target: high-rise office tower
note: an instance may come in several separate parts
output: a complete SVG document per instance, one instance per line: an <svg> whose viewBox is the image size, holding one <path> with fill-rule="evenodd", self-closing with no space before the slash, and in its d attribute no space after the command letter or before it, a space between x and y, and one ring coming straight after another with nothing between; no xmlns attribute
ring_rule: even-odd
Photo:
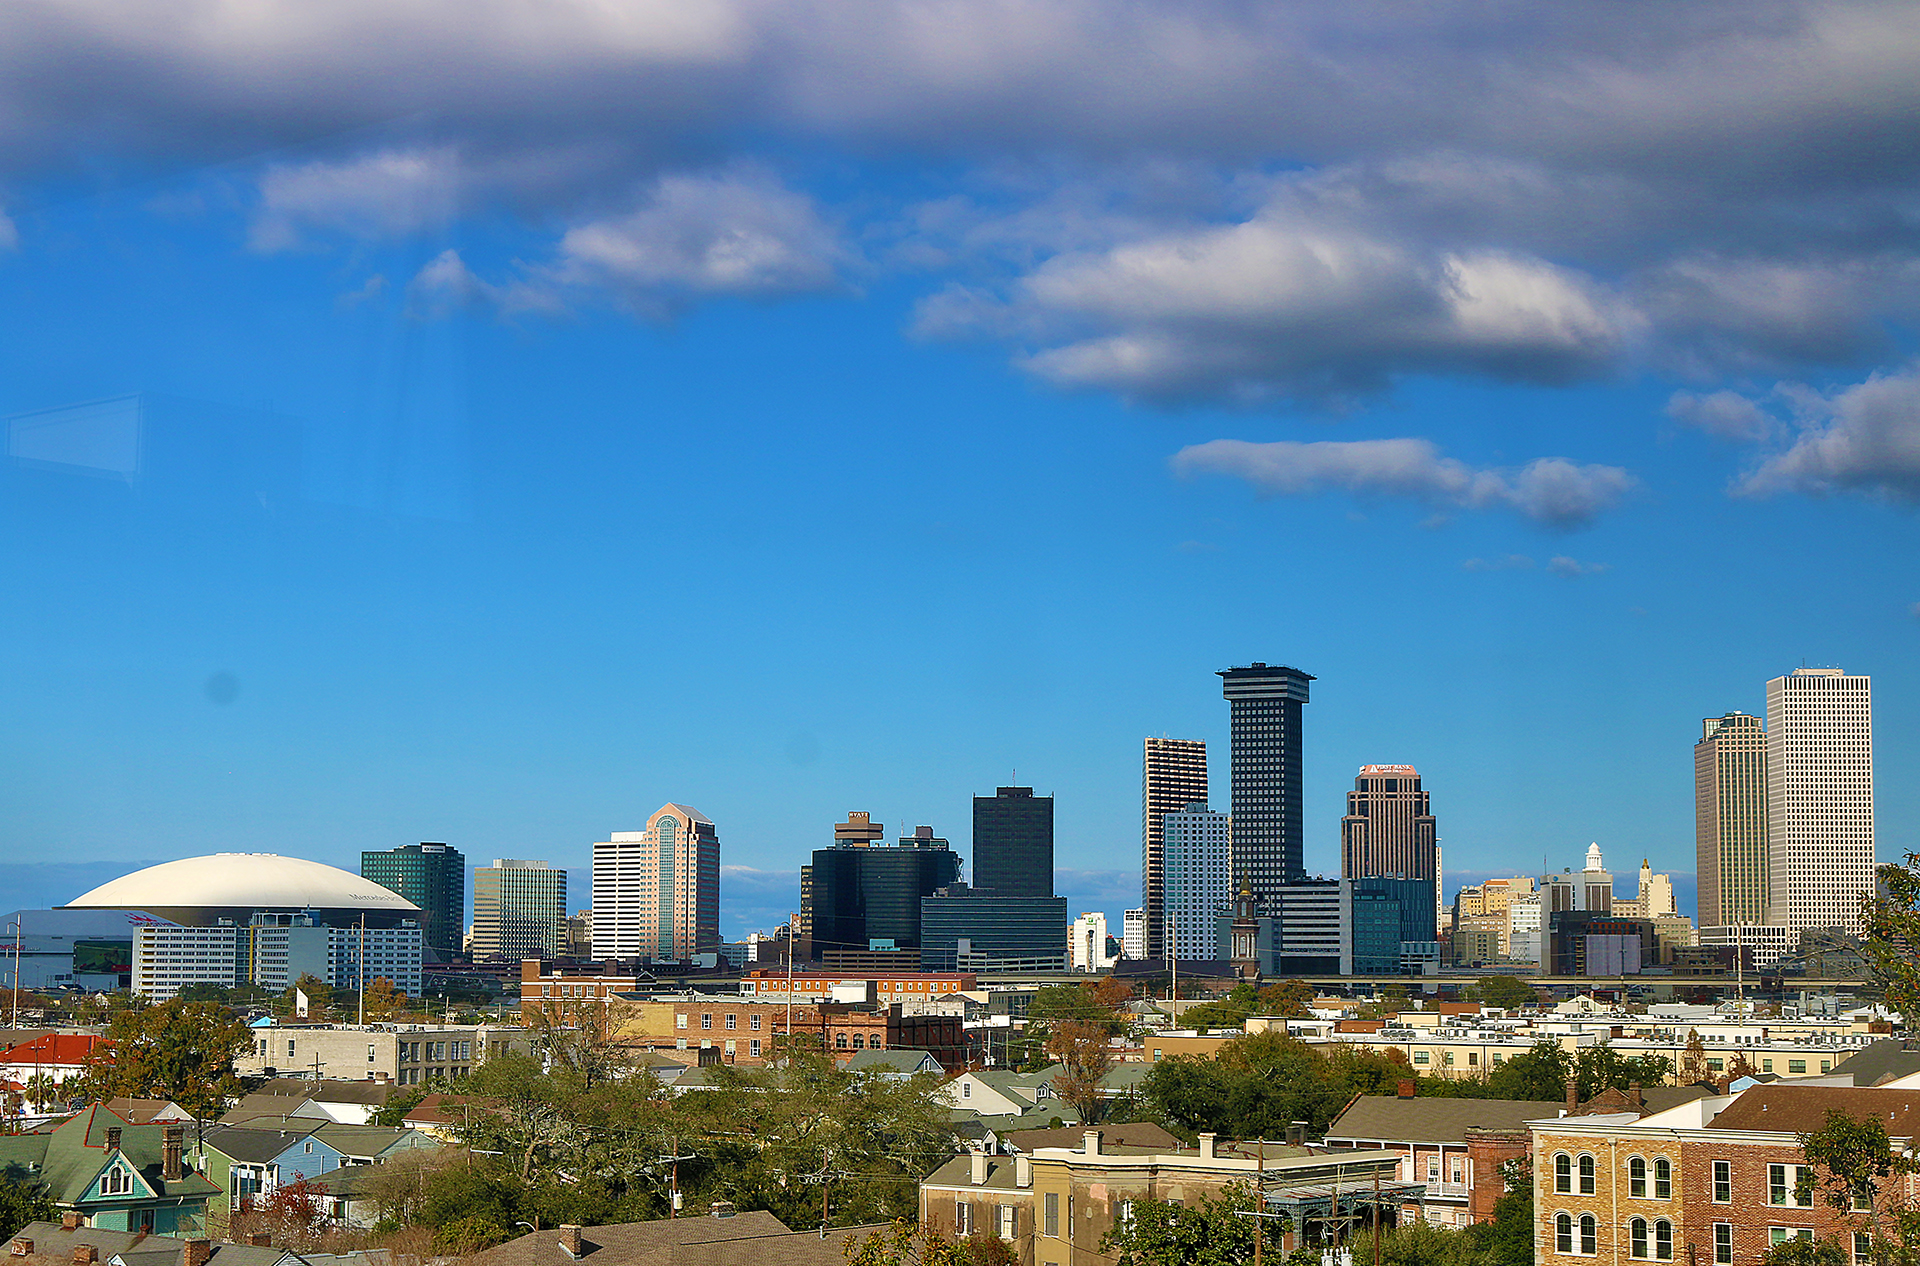
<svg viewBox="0 0 1920 1266"><path fill-rule="evenodd" d="M562 956L566 948L566 873L541 860L495 859L491 866L474 868L474 918L472 953L477 963L501 958L509 962Z"/></svg>
<svg viewBox="0 0 1920 1266"><path fill-rule="evenodd" d="M1143 909L1127 909L1123 914L1122 957L1136 961L1144 961L1147 956L1146 913Z"/></svg>
<svg viewBox="0 0 1920 1266"><path fill-rule="evenodd" d="M973 886L1000 897L1045 898L1053 896L1054 819L1053 797L1035 797L1031 787L998 787L995 796L973 798Z"/></svg>
<svg viewBox="0 0 1920 1266"><path fill-rule="evenodd" d="M594 950L599 957L680 960L719 946L719 886L720 848L713 821L689 806L668 803L651 815L643 832L612 832L608 840L593 844Z"/></svg>
<svg viewBox="0 0 1920 1266"><path fill-rule="evenodd" d="M1796 933L1815 928L1843 928L1856 935L1862 930L1860 900L1875 889L1875 856L1870 677L1845 675L1839 668L1803 668L1767 682L1767 740L1769 900L1768 923Z"/></svg>
<svg viewBox="0 0 1920 1266"><path fill-rule="evenodd" d="M1312 676L1294 668L1259 663L1218 671L1230 707L1232 875L1249 880L1256 905L1265 912L1275 912L1282 887L1304 877L1302 811L1301 708L1308 700Z"/></svg>
<svg viewBox="0 0 1920 1266"><path fill-rule="evenodd" d="M848 818L866 830L847 831L847 824L835 824L835 846L814 851L807 872L806 912L815 955L835 950L908 949L920 946L921 900L958 880L962 866L946 839L935 836L931 827L922 826L894 847L874 846L884 826L870 823L869 814L857 813Z"/></svg>
<svg viewBox="0 0 1920 1266"><path fill-rule="evenodd" d="M465 924L466 859L462 853L443 843L425 842L383 851L362 851L361 875L412 902L422 910L425 945L445 959L460 951Z"/></svg>
<svg viewBox="0 0 1920 1266"><path fill-rule="evenodd" d="M1146 943L1142 957L1163 957L1162 940L1165 928L1163 831L1165 814L1184 809L1187 805L1208 802L1208 773L1204 741L1149 737L1144 740L1142 795L1142 908L1145 913Z"/></svg>
<svg viewBox="0 0 1920 1266"><path fill-rule="evenodd" d="M1437 882L1437 823L1430 810L1430 798L1416 769L1409 765L1363 765L1347 798L1347 815L1341 820L1342 878L1395 877Z"/></svg>
<svg viewBox="0 0 1920 1266"><path fill-rule="evenodd" d="M1768 886L1767 735L1760 717L1731 711L1720 717L1702 719L1702 736L1694 748L1696 803L1696 838L1699 926L1710 927L1761 923L1766 918Z"/></svg>
<svg viewBox="0 0 1920 1266"><path fill-rule="evenodd" d="M1229 818L1195 803L1164 817L1165 879L1165 920L1171 925L1174 938L1173 957L1191 960L1217 958L1217 914L1231 899Z"/></svg>

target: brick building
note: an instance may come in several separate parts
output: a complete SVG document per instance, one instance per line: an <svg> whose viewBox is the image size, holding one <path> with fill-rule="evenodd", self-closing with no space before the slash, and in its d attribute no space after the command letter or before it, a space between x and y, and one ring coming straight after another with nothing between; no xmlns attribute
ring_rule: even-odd
<svg viewBox="0 0 1920 1266"><path fill-rule="evenodd" d="M844 1003L786 1003L732 995L689 994L663 997L615 996L614 1038L628 1049L692 1054L698 1062L758 1066L776 1058L776 1037L786 1035L790 1021L794 1034L815 1039L842 1064L862 1050L915 1049L929 1052L946 1068L957 1068L965 1064L966 1044L961 1018L948 1015L906 1015L900 1003L878 1008Z"/></svg>
<svg viewBox="0 0 1920 1266"><path fill-rule="evenodd" d="M1402 1210L1402 1216L1422 1216L1436 1226L1462 1226L1491 1219L1492 1204L1505 1190L1498 1163L1527 1153L1526 1121L1554 1115L1559 1106L1553 1102L1414 1097L1412 1082L1403 1084L1400 1096L1363 1096L1351 1101L1327 1129L1326 1144L1334 1148L1387 1148L1400 1155L1396 1180L1425 1184L1424 1198Z"/></svg>

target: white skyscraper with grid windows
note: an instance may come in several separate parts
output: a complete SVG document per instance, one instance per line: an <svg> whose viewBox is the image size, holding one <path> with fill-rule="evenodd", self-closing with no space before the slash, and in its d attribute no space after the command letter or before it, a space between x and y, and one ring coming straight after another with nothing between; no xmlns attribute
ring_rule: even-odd
<svg viewBox="0 0 1920 1266"><path fill-rule="evenodd" d="M1230 818L1198 803L1164 816L1164 908L1175 938L1174 956L1190 960L1209 960L1219 957L1216 914L1230 899Z"/></svg>
<svg viewBox="0 0 1920 1266"><path fill-rule="evenodd" d="M1837 927L1858 935L1862 927L1860 900L1875 889L1875 848L1870 677L1844 674L1839 668L1803 668L1767 682L1767 796L1769 923L1796 934L1807 929Z"/></svg>

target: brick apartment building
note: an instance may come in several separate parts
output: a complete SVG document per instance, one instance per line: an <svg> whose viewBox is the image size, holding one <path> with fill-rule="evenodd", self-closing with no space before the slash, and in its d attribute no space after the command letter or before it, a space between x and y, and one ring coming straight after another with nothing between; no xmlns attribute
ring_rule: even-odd
<svg viewBox="0 0 1920 1266"><path fill-rule="evenodd" d="M684 1060L690 1053L697 1062L757 1066L776 1058L776 1038L787 1034L789 1021L795 1034L814 1038L842 1064L862 1050L914 1049L926 1051L951 1071L965 1065L965 1036L959 1016L905 1015L901 1004L879 1007L842 1003L789 1004L731 995L688 994L668 997L614 996L614 1038L631 1049L660 1052Z"/></svg>
<svg viewBox="0 0 1920 1266"><path fill-rule="evenodd" d="M1912 1140L1920 1123L1920 1088L1774 1084L1755 1084L1736 1095L1709 1097L1645 1116L1633 1111L1533 1121L1536 1262L1546 1266L1572 1266L1599 1257L1611 1262L1684 1262L1691 1266L1756 1266L1769 1248L1792 1236L1837 1241L1857 1264L1870 1260L1865 1207L1845 1213L1834 1210L1819 1193L1802 1195L1798 1187L1805 1161L1797 1136L1821 1128L1830 1109L1881 1122L1898 1146ZM1877 1194L1883 1226L1891 1224L1888 1214L1920 1191L1913 1178L1902 1177Z"/></svg>

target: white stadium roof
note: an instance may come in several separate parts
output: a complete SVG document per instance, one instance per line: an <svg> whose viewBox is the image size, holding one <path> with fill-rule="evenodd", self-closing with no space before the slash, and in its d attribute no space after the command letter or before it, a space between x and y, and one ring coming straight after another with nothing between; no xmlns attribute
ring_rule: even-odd
<svg viewBox="0 0 1920 1266"><path fill-rule="evenodd" d="M262 853L223 853L162 863L110 881L65 904L65 908L145 910L350 910L401 916L419 913L419 907L380 885L339 868L302 859Z"/></svg>

